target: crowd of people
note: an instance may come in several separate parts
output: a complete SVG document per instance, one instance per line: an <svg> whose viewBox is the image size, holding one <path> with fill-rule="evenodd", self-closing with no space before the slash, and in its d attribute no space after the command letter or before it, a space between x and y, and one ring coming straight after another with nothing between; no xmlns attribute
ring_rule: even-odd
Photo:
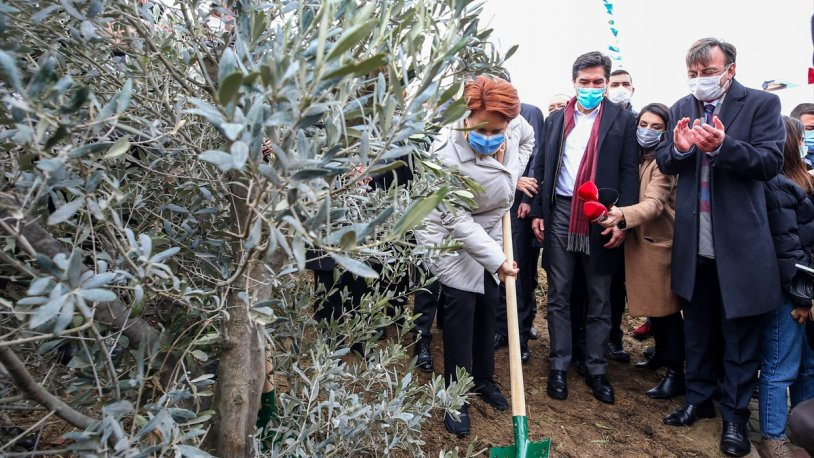
<svg viewBox="0 0 814 458"><path fill-rule="evenodd" d="M644 394L660 400L684 395L685 405L665 415L664 424L681 427L716 415L715 401L723 421L720 448L730 456L745 456L751 449L746 427L752 393L758 392L762 441L757 446L762 457L791 456L786 432L791 405L792 440L811 451L814 398L814 350L806 339L806 325L811 331L811 299L798 293L792 285L798 264L809 266L814 245L814 179L808 170L814 150L814 103L802 103L787 117L781 115L780 101L774 94L745 87L736 80L736 48L712 37L694 42L686 56L689 94L670 107L652 102L636 112L630 103L635 91L632 76L624 70L611 71L611 60L597 51L578 56L571 69L575 95L555 94L544 117L540 109L521 102L510 81L481 75L465 84L465 95L471 115L448 128L431 149L440 161L477 181L484 188L469 211L434 210L415 233L418 245L433 247L451 239L460 244L460 250L439 252L427 267L438 283L415 296L415 313L419 315L416 350L418 368L433 371L430 328L436 313L443 334L444 374L448 383L456 379L456 368L464 368L474 379L476 393L498 411L509 407L494 379L495 350L507 342L502 280L508 275L517 277L522 362L529 360L528 341L538 337L535 327L538 262L545 268L549 348L546 392L555 401L569 398L567 371L574 366L597 401L613 404L616 396L608 374L608 358L626 362L631 358L623 347L621 323L625 308L632 316L647 317L647 329L654 337L655 349L637 368L666 369L661 383ZM444 424L451 433L464 437L470 430L467 404L456 415L445 415ZM510 265L503 251L501 218L507 211L511 214L515 264Z"/></svg>
<svg viewBox="0 0 814 458"><path fill-rule="evenodd" d="M631 361L623 345L622 319L624 312L647 320L633 335L653 335L655 344L636 368L665 371L661 383L642 394L658 400L684 396L685 404L664 416L666 426L691 427L698 419L716 417L716 401L723 423L719 448L729 456L744 456L752 450L747 434L750 400L757 393L762 439L756 448L762 457L791 456L790 440L814 454L814 312L811 298L800 292L798 266L814 265L814 174L814 103L803 103L783 117L779 99L771 93L745 87L736 80L736 47L711 37L694 42L685 56L689 94L670 106L648 103L637 112L630 103L635 91L632 75L623 69L612 70L611 59L596 51L577 56L571 69L575 95L554 94L544 115L538 107L521 102L509 80L481 75L466 82L464 93L470 113L466 119L446 127L430 148L436 159L480 184L471 209L434 209L415 232L415 244L433 253L419 269L436 280L414 296L416 367L430 373L435 369L430 347L433 320L442 331L444 377L449 384L462 367L474 379L474 392L496 410L506 410L509 404L494 379L496 349L508 343L504 278L516 276L521 362L530 360L529 341L541 337L533 325L537 311L538 265L546 272L548 346L546 392L553 401L569 398L568 372L573 366L597 401L613 405L616 395L608 373L608 359ZM365 284L348 273L336 280L331 266L312 266L316 281L335 291L346 287L357 301ZM456 415L444 415L445 429L462 438L470 433L469 405L465 404ZM509 264L502 248L502 218L508 211L511 221L515 263ZM334 293L318 309L318 319L338 318L344 307ZM460 249L431 250L455 241Z"/></svg>

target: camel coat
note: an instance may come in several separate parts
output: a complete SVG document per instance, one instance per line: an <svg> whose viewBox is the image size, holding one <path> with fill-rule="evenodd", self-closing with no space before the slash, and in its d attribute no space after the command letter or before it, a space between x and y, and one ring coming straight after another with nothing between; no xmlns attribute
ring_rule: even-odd
<svg viewBox="0 0 814 458"><path fill-rule="evenodd" d="M628 232L624 245L626 286L629 312L632 316L662 317L679 311L681 307L678 297L671 290L671 252L672 248L675 216L676 176L661 174L655 160L650 159L640 165L640 180L639 203L634 205L620 208L625 217L625 221Z"/></svg>

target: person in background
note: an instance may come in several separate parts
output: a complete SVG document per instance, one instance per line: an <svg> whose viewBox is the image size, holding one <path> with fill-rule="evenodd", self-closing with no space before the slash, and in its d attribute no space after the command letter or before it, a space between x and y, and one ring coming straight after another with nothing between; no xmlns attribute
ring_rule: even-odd
<svg viewBox="0 0 814 458"><path fill-rule="evenodd" d="M760 359L760 338L764 314L780 306L783 301L771 232L767 222L764 183L776 176L782 167L785 132L780 115L780 102L776 95L744 87L736 81L736 50L733 45L713 38L706 38L693 43L686 56L688 83L691 94L677 101L671 109L667 139L657 146L656 159L662 173L678 176L675 231L672 255L671 275L672 289L683 301L686 366L686 404L664 417L664 423L673 426L690 426L699 418L714 418L713 396L720 392L720 409L723 420L720 449L730 456L745 456L752 449L745 429L750 412L748 407L755 383Z"/></svg>
<svg viewBox="0 0 814 458"><path fill-rule="evenodd" d="M654 103L644 107L638 117L637 139L640 146L640 180L639 203L625 207L611 207L606 220L600 223L605 227L620 226L629 232L624 245L628 303L629 310L632 316L651 316L657 353L654 357L664 361L667 368L666 374L659 385L646 393L649 397L657 399L668 399L684 393L684 352L683 329L679 299L670 289L670 264L675 218L675 191L676 177L661 173L655 161L655 148L663 138L669 121L669 111L665 105Z"/></svg>
<svg viewBox="0 0 814 458"><path fill-rule="evenodd" d="M544 142L544 117L540 109L533 105L521 103L521 117L526 120L533 130L534 146L532 156L517 183L513 205L510 210L512 229L514 256L520 270L517 279L517 304L520 336L521 360L524 364L531 358L527 341L531 338L532 326L536 313L535 293L537 286L537 265L539 257L539 247L534 246L535 240L529 216L531 199L538 191L538 184L533 175L533 160L539 148ZM501 284L501 298L497 305L497 320L495 338L495 349L508 345L505 287ZM529 138L526 134L520 138Z"/></svg>
<svg viewBox="0 0 814 458"><path fill-rule="evenodd" d="M571 97L565 94L555 94L549 102L548 109L548 114L551 115L555 111L565 108L567 104Z"/></svg>
<svg viewBox="0 0 814 458"><path fill-rule="evenodd" d="M787 393L791 395L791 408L814 396L814 351L808 347L805 337L805 324L808 319L811 300L790 294L791 279L797 270L795 263L807 266L812 264L811 253L814 248L814 206L808 197L814 195L814 179L807 172L801 158L807 151L804 141L802 124L798 120L783 116L786 132L783 168L780 174L765 184L765 190L769 221L776 250L785 303L765 316L762 331L762 357L759 384L759 416L762 439L757 448L762 458L789 457L791 453L785 433L789 401Z"/></svg>
<svg viewBox="0 0 814 458"><path fill-rule="evenodd" d="M437 140L432 147L433 152L446 167L454 167L483 187L483 191L475 193L473 210L458 209L454 212L434 208L425 219L423 227L414 232L418 245L432 249L451 239L462 246L456 251L442 250L433 260L429 270L438 278L444 299L444 374L447 385L457 379L456 370L463 367L474 379L475 391L496 410L506 410L509 404L494 382L494 360L495 308L499 298L499 280L518 274L516 264L510 265L502 249L502 218L513 205L516 185L533 149L533 129L520 117L520 128L514 129L511 124L520 113L520 103L515 88L503 79L479 76L465 85L464 93L470 113L468 118L445 128L445 137ZM458 413L458 421L446 413L443 423L448 431L460 437L468 436L470 428L469 405L465 404ZM529 138L519 137L526 131Z"/></svg>
<svg viewBox="0 0 814 458"><path fill-rule="evenodd" d="M793 443L803 448L810 456L814 456L814 399L810 399L802 402L793 408L789 416L789 422L790 438ZM807 342L808 346L807 351L814 351L814 322L811 318L806 324L806 328ZM814 317L814 306L809 310L809 318Z"/></svg>
<svg viewBox="0 0 814 458"><path fill-rule="evenodd" d="M633 86L632 77L628 71L621 69L617 69L611 73L608 87L607 96L609 100L622 106L626 110L636 113L631 104L630 101L635 92L635 87Z"/></svg>
<svg viewBox="0 0 814 458"><path fill-rule="evenodd" d="M802 122L805 132L804 137L807 150L805 158L809 169L814 165L814 103L803 103L796 106L789 116Z"/></svg>
<svg viewBox="0 0 814 458"><path fill-rule="evenodd" d="M566 373L572 361L571 315L570 297L577 264L581 262L589 293L586 327L586 354L587 382L597 400L606 403L614 403L614 391L607 377L607 363L605 352L610 331L610 286L612 274L619 264L624 233L617 228L602 229L588 221L583 212L583 201L576 196L576 189L591 180L599 187L617 190L619 205L635 204L638 194L638 158L634 115L604 98L611 67L610 59L597 51L578 56L572 67L572 78L577 96L571 99L565 109L552 113L546 121L546 142L535 159L535 175L542 188L532 202L532 225L536 238L544 244L542 263L548 274L548 319L551 350L549 359L550 369L546 391L553 399L566 399L568 394Z"/></svg>

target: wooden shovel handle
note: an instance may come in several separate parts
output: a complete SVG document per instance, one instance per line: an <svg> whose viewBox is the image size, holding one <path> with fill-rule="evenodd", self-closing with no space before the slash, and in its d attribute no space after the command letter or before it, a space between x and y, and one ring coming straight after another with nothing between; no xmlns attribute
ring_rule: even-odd
<svg viewBox="0 0 814 458"><path fill-rule="evenodd" d="M519 329L517 306L516 283L516 277L507 275L504 282L507 302L507 326L508 334L512 408L513 416L526 416L526 412L522 366L520 352ZM511 218L508 211L502 218L503 234L503 249L508 263L511 267L514 262L512 241Z"/></svg>

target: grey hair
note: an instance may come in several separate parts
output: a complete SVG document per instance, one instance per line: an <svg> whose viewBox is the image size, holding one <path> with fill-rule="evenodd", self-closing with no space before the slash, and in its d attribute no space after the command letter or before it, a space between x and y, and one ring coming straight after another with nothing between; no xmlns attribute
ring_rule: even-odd
<svg viewBox="0 0 814 458"><path fill-rule="evenodd" d="M710 59L710 50L715 47L721 48L725 58L725 63L727 66L735 63L737 52L735 46L730 43L714 38L704 38L695 42L688 51L686 57L686 66L690 67L697 64L705 65L709 63Z"/></svg>

